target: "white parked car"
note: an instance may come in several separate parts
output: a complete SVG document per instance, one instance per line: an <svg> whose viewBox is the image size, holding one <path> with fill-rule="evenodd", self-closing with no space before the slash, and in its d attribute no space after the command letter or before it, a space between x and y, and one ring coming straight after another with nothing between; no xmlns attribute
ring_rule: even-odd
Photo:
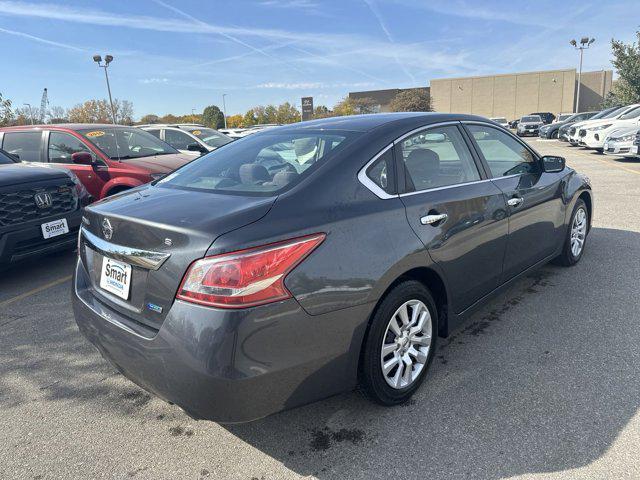
<svg viewBox="0 0 640 480"><path fill-rule="evenodd" d="M626 127L621 127L612 129L604 140L603 151L606 155L626 156L635 153L633 151L634 143L640 130L638 126L630 126Z"/></svg>
<svg viewBox="0 0 640 480"><path fill-rule="evenodd" d="M580 128L578 133L579 137L579 145L584 146L591 149L602 150L604 146L604 141L611 131L618 128L629 126L629 127L640 126L640 104L635 104L630 106L620 115L612 119L604 119L591 123L587 126Z"/></svg>
<svg viewBox="0 0 640 480"><path fill-rule="evenodd" d="M489 119L506 129L509 129L509 123L505 117L495 117Z"/></svg>
<svg viewBox="0 0 640 480"><path fill-rule="evenodd" d="M216 130L203 126L195 124L170 124L166 125L155 124L151 125L143 125L139 127L148 132L172 146L181 152L197 156L207 153L233 141L233 139L223 134Z"/></svg>
<svg viewBox="0 0 640 480"><path fill-rule="evenodd" d="M597 119L593 118L589 120L575 124L572 129L572 133L569 138L572 145L581 145L582 137L586 135L586 129L596 126L596 124L600 125L600 122L604 122L604 124L611 123L616 120L622 115L636 106L634 105L627 105L613 110L607 114ZM583 136L580 135L581 131L584 131Z"/></svg>
<svg viewBox="0 0 640 480"><path fill-rule="evenodd" d="M566 120L575 115L577 115L574 113L560 113L553 121L552 123L558 123L566 121Z"/></svg>
<svg viewBox="0 0 640 480"><path fill-rule="evenodd" d="M544 124L542 118L538 115L528 115L522 117L519 122L515 133L519 136L524 136L529 135L538 136L539 130Z"/></svg>

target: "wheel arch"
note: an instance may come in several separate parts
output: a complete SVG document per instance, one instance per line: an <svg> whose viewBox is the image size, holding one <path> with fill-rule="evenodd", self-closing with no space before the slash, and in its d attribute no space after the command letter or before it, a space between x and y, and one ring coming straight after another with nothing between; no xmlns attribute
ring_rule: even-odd
<svg viewBox="0 0 640 480"><path fill-rule="evenodd" d="M584 190L579 194L578 198L584 201L587 208L588 218L589 222L588 223L588 227L590 231L592 225L593 211L593 206L591 194L588 190Z"/></svg>
<svg viewBox="0 0 640 480"><path fill-rule="evenodd" d="M144 183L139 180L134 179L130 178L117 178L107 183L102 187L100 199L104 198L108 196L122 191L128 189L134 188L144 184Z"/></svg>

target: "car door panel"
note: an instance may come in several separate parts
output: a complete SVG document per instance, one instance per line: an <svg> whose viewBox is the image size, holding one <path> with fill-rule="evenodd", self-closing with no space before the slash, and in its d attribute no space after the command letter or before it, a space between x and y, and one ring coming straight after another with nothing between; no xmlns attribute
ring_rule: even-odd
<svg viewBox="0 0 640 480"><path fill-rule="evenodd" d="M464 132L458 125L433 126L395 143L396 160L402 186L400 198L404 204L408 222L444 275L451 298L450 308L456 313L461 312L476 301L496 288L502 273L502 261L505 253L508 229L504 196L498 187L485 178L484 169L477 162L469 148Z"/></svg>
<svg viewBox="0 0 640 480"><path fill-rule="evenodd" d="M485 164L486 169L492 176L492 183L502 191L507 208L509 223L509 236L504 259L503 274L500 283L504 283L553 253L561 240L563 219L562 193L563 187L561 174L543 172L540 159L528 146L512 135L485 124L467 123L466 127L475 147Z"/></svg>
<svg viewBox="0 0 640 480"><path fill-rule="evenodd" d="M502 263L506 248L508 228L504 195L491 181L481 181L476 183L451 187L440 190L401 196L407 215L407 220L416 234L422 241L434 262L439 265L444 273L451 295L453 312L459 313L497 287L502 273ZM430 214L445 214L449 217L444 221L436 224L423 224L420 219Z"/></svg>

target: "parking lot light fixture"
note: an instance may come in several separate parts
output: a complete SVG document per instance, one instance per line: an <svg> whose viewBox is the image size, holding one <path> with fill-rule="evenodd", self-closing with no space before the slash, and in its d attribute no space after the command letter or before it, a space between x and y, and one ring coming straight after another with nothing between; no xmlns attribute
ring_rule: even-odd
<svg viewBox="0 0 640 480"><path fill-rule="evenodd" d="M31 104L27 103L22 104L26 106L29 108L30 115L31 125L35 125L34 124L33 112Z"/></svg>
<svg viewBox="0 0 640 480"><path fill-rule="evenodd" d="M581 86L581 76L583 61L583 56L584 50L589 48L595 41L595 38L585 37L580 38L580 46L575 39L570 40L570 44L575 49L580 51L580 56L578 76L577 96L574 111L576 113L578 112L580 107L579 105Z"/></svg>
<svg viewBox="0 0 640 480"><path fill-rule="evenodd" d="M224 124L224 128L227 129L227 120L226 105L225 98L227 95L228 94L224 94L222 95L223 105L223 110Z"/></svg>
<svg viewBox="0 0 640 480"><path fill-rule="evenodd" d="M112 114L112 122L115 126L116 122L116 117L110 87L108 76L107 68L114 58L112 55L106 54L104 60L104 65L102 62L102 57L99 55L94 55L93 58L94 62L96 62L98 66L104 69L109 98L111 112Z"/></svg>

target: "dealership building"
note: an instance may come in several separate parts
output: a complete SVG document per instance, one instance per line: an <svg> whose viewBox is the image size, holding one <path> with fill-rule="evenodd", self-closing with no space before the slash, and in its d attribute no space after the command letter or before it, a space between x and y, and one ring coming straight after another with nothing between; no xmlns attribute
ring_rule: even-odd
<svg viewBox="0 0 640 480"><path fill-rule="evenodd" d="M468 113L489 117L504 117L511 120L533 112L551 112L555 114L573 112L576 108L578 86L576 69L564 69L543 71L468 77L437 79L431 80L429 88L433 109L438 112ZM611 88L613 72L609 70L582 72L580 84L580 97L577 111L597 110ZM401 89L361 92L351 92L349 98L358 98L369 97L380 101L380 111L388 111L388 105Z"/></svg>

